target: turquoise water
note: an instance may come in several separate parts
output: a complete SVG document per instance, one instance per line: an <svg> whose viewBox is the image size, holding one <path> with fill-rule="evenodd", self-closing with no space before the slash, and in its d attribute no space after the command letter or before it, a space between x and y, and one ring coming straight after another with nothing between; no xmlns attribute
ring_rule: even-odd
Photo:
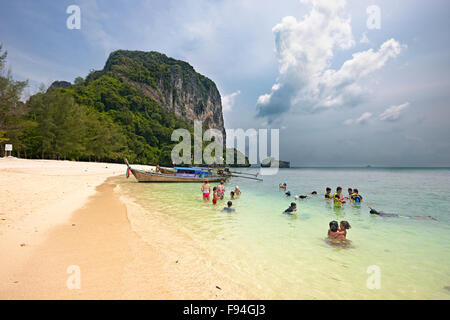
<svg viewBox="0 0 450 320"><path fill-rule="evenodd" d="M141 184L130 178L123 185L125 192L131 196L150 214L158 214L174 223L178 229L190 236L196 244L224 266L220 271L229 274L260 298L292 299L450 299L450 269L450 169L320 169L280 169L276 176L265 176L263 182L234 178L226 184L226 199L215 206L203 202L200 190L201 184ZM333 189L341 185L345 194L348 187L357 188L364 199L359 208L346 203L342 208L336 208L323 197L327 186ZM348 220L352 226L347 236L350 242L347 247L332 246L325 241L330 220ZM285 197L278 184L285 181L293 195L317 191L318 195L309 199L297 201L298 208L295 217L281 214L294 199ZM418 220L401 218L386 218L369 215L369 205L381 211L406 215L431 215L439 221ZM237 213L229 214L221 211L229 197L229 191L238 184L243 193L239 199L233 201ZM370 266L377 266L380 271L380 289L369 289L366 282L371 275L367 271ZM253 173L257 169L247 169Z"/></svg>

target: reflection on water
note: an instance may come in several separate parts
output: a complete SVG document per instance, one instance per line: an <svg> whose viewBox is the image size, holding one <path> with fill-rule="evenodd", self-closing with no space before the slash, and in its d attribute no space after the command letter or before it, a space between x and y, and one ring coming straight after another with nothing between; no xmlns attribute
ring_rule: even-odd
<svg viewBox="0 0 450 320"><path fill-rule="evenodd" d="M264 182L241 179L234 179L226 185L226 197L215 206L202 201L201 184L138 184L131 178L123 181L122 186L125 193L136 200L145 209L147 214L163 219L191 237L198 246L225 266L222 272L229 274L262 297L287 299L304 298L371 298L375 299L412 298L450 299L449 291L443 288L450 283L450 170L425 169L421 170L390 169L289 169L281 170L277 176L264 177ZM322 198L327 186L334 190L337 186L358 188L364 199L358 207L346 202L340 209ZM335 245L326 239L328 224L331 220L348 220L353 227L347 231L348 241ZM297 200L297 211L295 215L281 214L295 198L285 196L277 185L285 180L288 185L287 189L293 194L307 194L314 190L319 191L309 199ZM433 216L440 221L427 221L408 219L391 219L370 215L367 205L382 211L408 215ZM379 266L381 273L381 288L373 291L367 288L368 268L373 265ZM229 193L237 183L243 192L239 199L233 200L234 214L221 211L229 197ZM144 215L139 222L145 226L146 220Z"/></svg>

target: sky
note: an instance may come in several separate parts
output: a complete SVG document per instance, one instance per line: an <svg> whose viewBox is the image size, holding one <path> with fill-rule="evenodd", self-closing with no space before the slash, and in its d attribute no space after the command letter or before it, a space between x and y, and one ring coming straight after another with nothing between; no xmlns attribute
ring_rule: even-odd
<svg viewBox="0 0 450 320"><path fill-rule="evenodd" d="M213 80L221 93L226 129L279 129L279 151L281 160L288 160L294 166L450 166L450 64L449 21L450 5L449 1L313 0L188 0L164 1L74 0L66 1L0 0L0 42L8 52L8 63L14 77L20 80L29 79L27 94L33 94L42 83L47 86L56 80L72 81L79 76L85 77L91 70L102 69L109 54L116 49L159 51L171 57L187 61L199 72ZM71 4L80 7L80 29L68 29L66 22L71 14L65 11Z"/></svg>

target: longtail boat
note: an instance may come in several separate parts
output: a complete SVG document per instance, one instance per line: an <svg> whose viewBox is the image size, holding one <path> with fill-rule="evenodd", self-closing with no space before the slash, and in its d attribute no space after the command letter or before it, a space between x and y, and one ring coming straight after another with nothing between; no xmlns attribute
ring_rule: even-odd
<svg viewBox="0 0 450 320"><path fill-rule="evenodd" d="M126 158L125 162L130 173L131 172L138 182L204 182L202 181L214 182L225 181L231 178L232 175L223 170L218 170L214 175L210 168L200 168L182 167L166 168L157 166L155 171L148 171L133 169L129 164Z"/></svg>

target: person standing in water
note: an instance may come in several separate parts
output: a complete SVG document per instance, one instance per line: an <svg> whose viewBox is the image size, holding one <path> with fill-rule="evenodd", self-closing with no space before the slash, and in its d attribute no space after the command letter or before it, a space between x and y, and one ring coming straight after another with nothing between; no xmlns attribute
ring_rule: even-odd
<svg viewBox="0 0 450 320"><path fill-rule="evenodd" d="M205 180L201 188L201 190L203 194L203 200L205 201L209 201L210 195L210 186L207 180Z"/></svg>
<svg viewBox="0 0 450 320"><path fill-rule="evenodd" d="M326 190L325 198L326 200L330 200L333 199L333 195L331 193L331 188L327 187Z"/></svg>
<svg viewBox="0 0 450 320"><path fill-rule="evenodd" d="M337 187L336 192L333 196L334 204L336 206L340 207L344 201L342 193L342 189L341 187Z"/></svg>
<svg viewBox="0 0 450 320"><path fill-rule="evenodd" d="M225 182L221 181L218 187L218 190L217 191L220 199L223 200L225 192L225 188L224 183Z"/></svg>
<svg viewBox="0 0 450 320"><path fill-rule="evenodd" d="M227 203L227 207L225 207L224 206L223 211L231 212L234 212L235 210L236 209L232 208L232 201L228 201Z"/></svg>
<svg viewBox="0 0 450 320"><path fill-rule="evenodd" d="M216 205L217 204L217 200L219 200L219 197L217 191L217 187L213 187L213 197L212 201L213 205Z"/></svg>

